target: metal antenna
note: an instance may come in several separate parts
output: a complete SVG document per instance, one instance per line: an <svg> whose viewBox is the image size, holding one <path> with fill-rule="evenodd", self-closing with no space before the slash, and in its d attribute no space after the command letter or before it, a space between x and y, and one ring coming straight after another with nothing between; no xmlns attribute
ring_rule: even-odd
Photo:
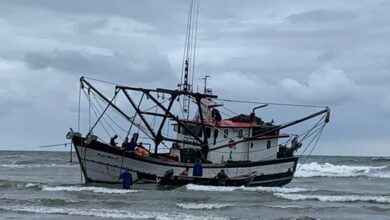
<svg viewBox="0 0 390 220"><path fill-rule="evenodd" d="M206 94L207 86L207 80L210 76L209 75L205 75L205 77L201 78L204 82L204 94Z"/></svg>

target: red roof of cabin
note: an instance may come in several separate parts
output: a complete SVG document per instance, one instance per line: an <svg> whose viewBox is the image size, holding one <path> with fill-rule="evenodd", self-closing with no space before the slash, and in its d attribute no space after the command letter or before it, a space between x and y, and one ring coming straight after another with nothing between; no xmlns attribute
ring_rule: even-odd
<svg viewBox="0 0 390 220"><path fill-rule="evenodd" d="M205 122L206 127L208 125L215 127L222 127L241 128L246 128L259 127L259 125L255 122L238 122L227 119L225 119L218 122L217 121L213 121ZM188 120L182 120L185 122L193 123L197 124L201 124L200 121Z"/></svg>

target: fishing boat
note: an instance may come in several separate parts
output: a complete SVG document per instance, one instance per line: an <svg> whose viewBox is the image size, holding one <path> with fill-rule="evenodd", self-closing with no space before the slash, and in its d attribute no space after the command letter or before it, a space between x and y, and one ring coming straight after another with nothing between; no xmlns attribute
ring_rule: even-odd
<svg viewBox="0 0 390 220"><path fill-rule="evenodd" d="M191 183L210 185L216 185L215 176L223 168L229 177L228 185L263 186L281 186L287 184L292 180L297 167L299 157L296 153L305 140L312 140L306 146L316 143L325 125L329 121L330 111L329 107L323 107L304 116L285 122L276 123L272 120L267 122L256 112L275 104L270 103L224 99L218 98L207 85L208 76L204 76L204 87L202 91L194 88L196 40L198 5L191 2L183 60L181 80L175 89L151 88L143 88L114 83L109 83L113 88L114 96L107 95L107 86L99 90L92 82L101 83L101 81L85 77L80 78L80 104L82 91L86 97L89 115L89 125L87 131L82 132L80 126L80 106L78 131L68 131L67 136L74 146L85 182L120 183L120 174L129 169L135 181L175 185ZM316 123L300 135L292 133L283 133L286 129L315 119ZM202 176L192 175L195 163L201 163ZM117 145L115 136L124 141L123 147ZM181 176L180 173L186 168L190 170L188 176ZM226 104L233 103L234 110L229 110ZM166 176L166 171L170 171L172 175ZM119 132L115 131L115 127L121 128ZM225 110L230 112L230 116L224 113ZM246 107L239 108L244 102ZM95 120L90 119L94 113ZM105 131L107 137L103 138Z"/></svg>

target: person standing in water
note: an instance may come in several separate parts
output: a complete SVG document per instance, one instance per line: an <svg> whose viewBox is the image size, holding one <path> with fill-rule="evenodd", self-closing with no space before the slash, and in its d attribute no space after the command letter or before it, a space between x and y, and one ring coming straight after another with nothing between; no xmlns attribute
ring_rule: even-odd
<svg viewBox="0 0 390 220"><path fill-rule="evenodd" d="M218 185L221 186L225 186L226 184L226 180L227 180L230 178L225 174L224 169L221 169L220 171L215 178L217 178L218 182Z"/></svg>
<svg viewBox="0 0 390 220"><path fill-rule="evenodd" d="M203 170L200 160L196 160L196 161L193 167L193 176L197 176L201 177L203 174Z"/></svg>
<svg viewBox="0 0 390 220"><path fill-rule="evenodd" d="M123 189L130 189L130 188L133 183L132 177L131 173L130 173L128 168L126 168L125 172L123 172L120 176L121 180L122 178L122 183Z"/></svg>

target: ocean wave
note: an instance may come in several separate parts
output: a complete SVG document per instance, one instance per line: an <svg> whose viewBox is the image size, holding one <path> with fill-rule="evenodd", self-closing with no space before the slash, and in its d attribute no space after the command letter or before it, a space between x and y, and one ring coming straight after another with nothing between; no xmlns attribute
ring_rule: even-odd
<svg viewBox="0 0 390 220"><path fill-rule="evenodd" d="M317 195L297 194L296 194L274 193L275 196L281 198L294 201L299 200L315 200L325 202L366 202L385 203L390 203L390 197L388 196L362 195Z"/></svg>
<svg viewBox="0 0 390 220"><path fill-rule="evenodd" d="M7 181L3 180L2 182L0 179L0 188L8 188L12 187L23 188L40 188L41 186L41 184L39 183L28 183L16 181Z"/></svg>
<svg viewBox="0 0 390 220"><path fill-rule="evenodd" d="M108 218L134 219L155 219L159 220L174 219L178 219L182 220L190 219L201 220L205 219L206 220L211 219L224 220L226 219L222 217L212 216L193 215L181 213L174 213L152 212L134 211L126 210L104 209L82 209L59 207L54 207L32 206L4 206L0 208L0 210L19 212L39 213L48 214L76 215L81 216L88 216Z"/></svg>
<svg viewBox="0 0 390 220"><path fill-rule="evenodd" d="M303 209L308 208L304 206L292 205L265 205L263 206L271 208L286 209Z"/></svg>
<svg viewBox="0 0 390 220"><path fill-rule="evenodd" d="M72 203L79 202L75 200L64 199L52 198L41 198L37 200L34 200L34 202L38 202L42 205L47 206L63 206L67 204Z"/></svg>
<svg viewBox="0 0 390 220"><path fill-rule="evenodd" d="M177 203L176 206L180 208L186 209L197 210L204 209L208 210L215 209L219 209L233 206L233 204L229 204L215 203Z"/></svg>
<svg viewBox="0 0 390 220"><path fill-rule="evenodd" d="M0 157L1 159L5 158L3 159L12 158L26 158L30 157L23 154L17 153L10 153L2 152L5 154L1 154Z"/></svg>
<svg viewBox="0 0 390 220"><path fill-rule="evenodd" d="M115 189L100 187L93 187L73 186L53 186L55 187L47 186L43 186L42 189L42 191L57 191L76 192L87 191L96 193L111 194L118 194L135 193L143 191L141 190L131 190L119 189Z"/></svg>
<svg viewBox="0 0 390 220"><path fill-rule="evenodd" d="M390 161L390 157L374 157L370 159L373 161L380 162L389 162Z"/></svg>
<svg viewBox="0 0 390 220"><path fill-rule="evenodd" d="M215 186L211 186L199 185L194 184L190 184L186 185L186 187L187 190L196 191L201 191L218 192L231 192L237 190L242 190L246 187L242 186L238 187L233 187Z"/></svg>
<svg viewBox="0 0 390 220"><path fill-rule="evenodd" d="M25 183L23 186L27 188L39 188L43 185L40 183Z"/></svg>
<svg viewBox="0 0 390 220"><path fill-rule="evenodd" d="M256 191L265 192L282 193L292 193L308 191L313 191L313 189L304 188L296 187L290 187L292 188L286 187L264 187L258 186L260 187L246 187L242 190L247 191Z"/></svg>
<svg viewBox="0 0 390 220"><path fill-rule="evenodd" d="M254 192L256 191L263 192L272 192L289 193L293 193L307 191L312 191L312 189L302 188L296 187L292 188L284 187L260 187L262 186L256 187L246 187L242 186L238 187L234 187L214 186L209 186L201 185L190 184L186 185L186 190L197 191L201 191L222 192L230 192L238 190Z"/></svg>
<svg viewBox="0 0 390 220"><path fill-rule="evenodd" d="M8 188L13 186L13 184L9 182L0 182L0 188Z"/></svg>
<svg viewBox="0 0 390 220"><path fill-rule="evenodd" d="M42 168L59 167L66 167L64 168L71 167L77 167L80 165L74 164L0 164L0 169L1 167L8 168L20 169L33 168Z"/></svg>
<svg viewBox="0 0 390 220"><path fill-rule="evenodd" d="M294 176L297 177L354 177L365 176L370 177L389 178L390 174L386 173L382 173L382 176L371 172L376 171L386 168L388 166L360 166L338 165L334 165L330 163L320 164L316 162L312 162L308 164L298 165L299 169L295 172Z"/></svg>
<svg viewBox="0 0 390 220"><path fill-rule="evenodd" d="M142 219L153 219L155 216L146 213L138 212L130 213L132 212L114 210L98 209L86 209L82 210L73 208L55 207L30 206L29 206L8 206L4 207L1 207L1 209L9 211L26 212L34 213L55 214L75 215L86 216L102 217L109 218L121 218Z"/></svg>

